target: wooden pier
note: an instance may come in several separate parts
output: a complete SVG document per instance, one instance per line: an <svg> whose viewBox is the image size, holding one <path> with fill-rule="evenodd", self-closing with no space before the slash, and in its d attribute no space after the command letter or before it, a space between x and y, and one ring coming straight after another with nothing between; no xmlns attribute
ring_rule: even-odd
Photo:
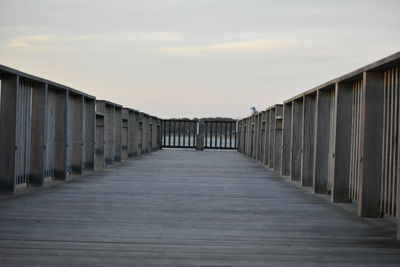
<svg viewBox="0 0 400 267"><path fill-rule="evenodd" d="M0 65L0 265L115 266L225 266L372 265L400 265L400 230L400 125L400 52L318 86L238 121L230 119L204 119L198 120L178 119L164 120L149 114L105 100L100 100L73 88Z"/></svg>

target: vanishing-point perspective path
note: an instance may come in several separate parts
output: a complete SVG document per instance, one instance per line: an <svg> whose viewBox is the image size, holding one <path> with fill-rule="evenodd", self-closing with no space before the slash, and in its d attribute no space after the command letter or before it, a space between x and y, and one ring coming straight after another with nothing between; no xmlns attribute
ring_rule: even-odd
<svg viewBox="0 0 400 267"><path fill-rule="evenodd" d="M340 266L353 265L362 266L395 265L400 263L400 245L395 239L395 223L382 228L386 220L380 219L378 226L375 220L360 218L353 212L299 187L239 153L230 151L163 150L143 157L138 161L124 162L120 166L97 171L92 174L31 193L0 200L0 265L5 266L284 266L319 266L323 265Z"/></svg>

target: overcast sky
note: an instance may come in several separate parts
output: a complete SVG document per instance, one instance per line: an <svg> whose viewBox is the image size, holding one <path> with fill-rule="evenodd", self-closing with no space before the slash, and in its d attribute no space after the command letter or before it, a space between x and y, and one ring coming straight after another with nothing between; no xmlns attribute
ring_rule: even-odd
<svg viewBox="0 0 400 267"><path fill-rule="evenodd" d="M400 0L325 1L317 0L290 1L280 0L116 0L111 1L99 0L0 0L0 63L7 66L61 83L93 95L100 99L105 99L164 118L179 117L225 116L239 118L249 115L252 105L260 110L289 98L297 94L400 50Z"/></svg>

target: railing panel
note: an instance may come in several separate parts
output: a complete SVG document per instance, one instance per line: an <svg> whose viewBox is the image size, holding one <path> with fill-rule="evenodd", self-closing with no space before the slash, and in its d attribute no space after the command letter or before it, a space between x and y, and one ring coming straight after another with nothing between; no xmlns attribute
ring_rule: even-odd
<svg viewBox="0 0 400 267"><path fill-rule="evenodd" d="M0 145L3 154L0 158L0 189L3 193L14 194L15 188L15 160L16 130L17 118L16 114L17 106L17 88L19 85L19 76L15 75L2 75L1 80L1 100L0 123L1 127L0 136Z"/></svg>
<svg viewBox="0 0 400 267"><path fill-rule="evenodd" d="M94 149L95 149L96 113L95 112L95 100L84 97L84 104L83 125L84 135L83 142L84 140L83 155L83 170L87 171L94 170L95 153Z"/></svg>
<svg viewBox="0 0 400 267"><path fill-rule="evenodd" d="M168 148L196 148L196 140L198 124L198 121L186 120L162 120L163 137L161 138L163 147ZM204 135L204 149L237 149L236 134L236 121L204 121L204 132L201 134Z"/></svg>
<svg viewBox="0 0 400 267"><path fill-rule="evenodd" d="M282 176L289 176L290 174L290 170L291 166L290 162L291 154L291 138L292 116L292 103L290 102L291 103L286 103L284 104L283 113L283 130L282 151L282 168L281 172Z"/></svg>
<svg viewBox="0 0 400 267"><path fill-rule="evenodd" d="M164 129L163 134L162 143L162 147L171 148L196 148L196 141L195 141L197 126L197 121L183 120L162 120L162 128Z"/></svg>
<svg viewBox="0 0 400 267"><path fill-rule="evenodd" d="M360 178L361 142L361 111L362 99L363 81L361 80L353 83L352 90L353 94L353 98L352 107L353 105L352 114L351 139L351 150L350 163L349 198L354 201L358 201L360 197L359 195L360 191Z"/></svg>
<svg viewBox="0 0 400 267"><path fill-rule="evenodd" d="M291 157L291 171L290 175L292 180L296 181L300 181L301 175L301 163L302 155L301 157L302 149L302 128L303 106L303 100L297 100L292 102L292 131L291 138L292 136L291 142L292 146Z"/></svg>
<svg viewBox="0 0 400 267"><path fill-rule="evenodd" d="M129 110L125 109L123 109L122 126L121 146L122 151L121 152L122 160L128 160L129 156L128 156L129 136Z"/></svg>
<svg viewBox="0 0 400 267"><path fill-rule="evenodd" d="M114 161L117 162L121 162L122 160L122 137L123 127L122 112L122 108L120 105L119 107L115 107L114 130Z"/></svg>
<svg viewBox="0 0 400 267"><path fill-rule="evenodd" d="M399 90L399 68L394 68L384 72L384 114L383 137L382 168L381 199L381 207L382 213L394 216L398 215L396 211L398 174L399 150L399 99L400 95Z"/></svg>
<svg viewBox="0 0 400 267"><path fill-rule="evenodd" d="M275 109L275 138L274 142L275 146L274 153L274 170L278 172L281 172L282 162L281 163L282 157L282 143L283 135L282 131L283 123L282 119L283 113L283 106L281 105L277 105Z"/></svg>
<svg viewBox="0 0 400 267"><path fill-rule="evenodd" d="M207 133L205 136L205 149L237 149L237 141L236 143L237 136L236 121L204 121L205 125L205 129L207 129Z"/></svg>
<svg viewBox="0 0 400 267"><path fill-rule="evenodd" d="M105 153L105 121L104 114L98 114L100 113L96 114L96 135L95 156L95 166L96 168L100 168L105 166L105 156L104 151Z"/></svg>
<svg viewBox="0 0 400 267"><path fill-rule="evenodd" d="M16 119L17 123L16 128L16 139L15 166L16 184L20 184L29 182L30 167L31 145L32 115L32 95L33 87L31 83L24 80L20 80L19 85L17 89L17 98Z"/></svg>

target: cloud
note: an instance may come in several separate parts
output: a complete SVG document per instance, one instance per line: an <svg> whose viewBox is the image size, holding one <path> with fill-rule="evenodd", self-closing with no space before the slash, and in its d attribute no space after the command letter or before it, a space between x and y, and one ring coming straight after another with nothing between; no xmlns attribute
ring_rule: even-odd
<svg viewBox="0 0 400 267"><path fill-rule="evenodd" d="M10 40L4 43L4 46L8 47L17 48L46 48L58 46L62 46L67 44L70 45L75 42L90 40L95 39L95 36L84 35L80 36L75 36L63 37L55 35L23 35L25 36L20 36Z"/></svg>
<svg viewBox="0 0 400 267"><path fill-rule="evenodd" d="M265 40L262 39L258 40L243 41L231 42L227 42L210 45L198 46L186 46L164 47L154 49L153 51L162 53L179 54L193 54L216 53L249 52L270 52L303 44L304 42L300 40Z"/></svg>

